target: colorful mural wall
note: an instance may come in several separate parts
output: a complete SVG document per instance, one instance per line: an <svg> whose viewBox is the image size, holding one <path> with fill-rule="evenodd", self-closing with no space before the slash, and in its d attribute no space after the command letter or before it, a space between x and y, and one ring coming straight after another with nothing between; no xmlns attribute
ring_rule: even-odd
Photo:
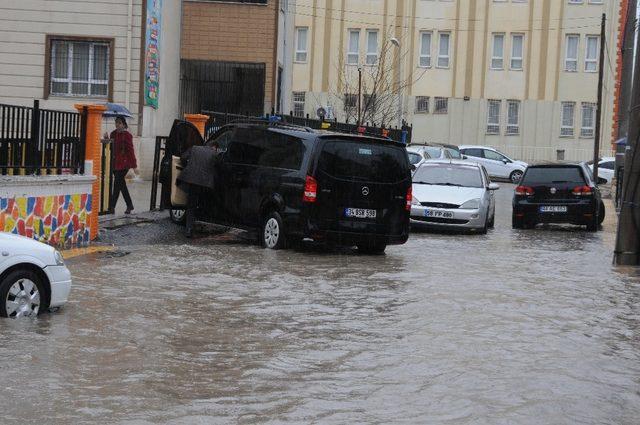
<svg viewBox="0 0 640 425"><path fill-rule="evenodd" d="M24 236L62 248L85 246L89 243L90 239L89 217L91 213L92 203L92 196L88 194L0 198L0 230Z"/></svg>

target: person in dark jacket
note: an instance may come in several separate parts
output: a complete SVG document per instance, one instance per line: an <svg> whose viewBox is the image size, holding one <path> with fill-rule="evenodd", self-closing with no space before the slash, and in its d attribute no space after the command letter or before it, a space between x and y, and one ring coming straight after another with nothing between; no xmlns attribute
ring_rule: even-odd
<svg viewBox="0 0 640 425"><path fill-rule="evenodd" d="M130 214L134 207L127 186L125 178L129 170L137 168L137 164L134 151L131 132L129 132L127 123L124 117L118 116L115 121L116 129L110 135L105 133L105 138L110 138L113 142L112 146L114 162L112 167L113 171L114 184L113 187L112 207L114 210L121 192L125 201L127 208L124 214Z"/></svg>

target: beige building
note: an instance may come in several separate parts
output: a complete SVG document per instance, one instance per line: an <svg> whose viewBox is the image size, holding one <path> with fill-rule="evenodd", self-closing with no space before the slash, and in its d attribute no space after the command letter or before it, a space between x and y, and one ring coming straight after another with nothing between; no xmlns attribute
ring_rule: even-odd
<svg viewBox="0 0 640 425"><path fill-rule="evenodd" d="M139 172L144 177L150 177L155 144L155 136L168 134L172 122L178 115L178 97L181 0L165 0L161 11L159 100L157 109L143 105L144 56L146 4L151 0L105 0L65 1L31 0L0 0L0 104L32 106L34 100L40 100L40 107L59 110L74 110L74 104L114 102L125 106L132 112L133 118L129 120L138 156ZM113 128L113 120L108 120L105 129Z"/></svg>
<svg viewBox="0 0 640 425"><path fill-rule="evenodd" d="M356 85L344 82L357 74L358 65L367 74L386 58L399 65L392 68L394 85L400 95L395 107L414 128L413 142L426 141L490 145L519 159L528 160L552 159L582 160L593 157L597 92L600 23L602 13L607 15L603 116L603 154L610 153L610 137L613 120L616 48L619 23L620 0L298 0L295 21L296 31L291 109L298 114L307 113L314 115L317 108L324 107L333 112L338 119L348 118L344 102L353 103Z"/></svg>

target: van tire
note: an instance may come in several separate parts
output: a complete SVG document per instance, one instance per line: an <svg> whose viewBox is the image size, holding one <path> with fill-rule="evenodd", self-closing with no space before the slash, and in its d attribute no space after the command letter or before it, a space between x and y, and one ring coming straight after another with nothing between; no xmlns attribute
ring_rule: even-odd
<svg viewBox="0 0 640 425"><path fill-rule="evenodd" d="M601 201L599 206L598 219L598 224L602 224L605 218L606 214L606 210L604 202Z"/></svg>
<svg viewBox="0 0 640 425"><path fill-rule="evenodd" d="M275 211L273 211L266 216L262 225L261 240L262 246L269 249L279 250L285 248L286 235L284 231L283 221L279 213Z"/></svg>
<svg viewBox="0 0 640 425"><path fill-rule="evenodd" d="M172 208L169 212L169 215L172 222L179 225L186 225L186 210L182 209L176 209Z"/></svg>
<svg viewBox="0 0 640 425"><path fill-rule="evenodd" d="M373 243L369 244L357 244L358 251L362 254L369 255L380 255L384 254L387 245L384 243Z"/></svg>

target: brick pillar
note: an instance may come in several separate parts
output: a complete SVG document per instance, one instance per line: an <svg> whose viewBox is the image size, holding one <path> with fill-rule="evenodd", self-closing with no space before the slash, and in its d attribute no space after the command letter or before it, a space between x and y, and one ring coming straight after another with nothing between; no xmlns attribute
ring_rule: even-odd
<svg viewBox="0 0 640 425"><path fill-rule="evenodd" d="M93 184L92 191L92 200L91 215L87 220L90 226L90 239L93 240L98 236L98 219L101 195L100 191L101 173L102 173L101 166L102 149L101 144L102 116L106 108L104 105L91 105L75 104L75 108L82 114L83 108L87 106L87 121L86 136L85 159L93 162L93 175L97 177Z"/></svg>
<svg viewBox="0 0 640 425"><path fill-rule="evenodd" d="M200 132L201 135L204 139L205 135L205 127L206 123L209 119L209 116L200 114L185 114L185 119L189 122L193 124Z"/></svg>

